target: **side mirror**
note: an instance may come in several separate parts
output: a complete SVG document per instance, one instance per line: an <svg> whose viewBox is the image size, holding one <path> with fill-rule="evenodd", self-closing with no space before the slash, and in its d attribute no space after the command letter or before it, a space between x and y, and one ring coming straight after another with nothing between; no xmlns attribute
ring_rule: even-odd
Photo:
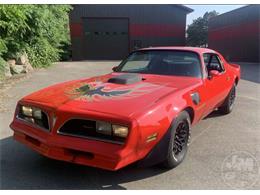
<svg viewBox="0 0 260 195"><path fill-rule="evenodd" d="M115 66L111 69L115 72L116 72L118 67L119 66Z"/></svg>
<svg viewBox="0 0 260 195"><path fill-rule="evenodd" d="M211 79L212 78L220 75L219 71L215 70L211 70L209 73L209 79Z"/></svg>

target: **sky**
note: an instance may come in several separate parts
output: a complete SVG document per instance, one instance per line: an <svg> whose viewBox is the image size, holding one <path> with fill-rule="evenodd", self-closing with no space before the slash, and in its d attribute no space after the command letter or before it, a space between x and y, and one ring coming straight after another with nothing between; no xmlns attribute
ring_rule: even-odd
<svg viewBox="0 0 260 195"><path fill-rule="evenodd" d="M184 5L194 10L193 12L187 15L187 25L191 24L193 20L199 17L204 15L205 12L210 11L211 11L215 10L220 14L242 7L246 5Z"/></svg>

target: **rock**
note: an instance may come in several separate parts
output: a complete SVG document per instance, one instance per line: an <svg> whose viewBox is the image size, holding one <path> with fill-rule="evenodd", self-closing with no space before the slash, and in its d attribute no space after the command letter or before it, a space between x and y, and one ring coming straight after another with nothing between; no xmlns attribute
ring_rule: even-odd
<svg viewBox="0 0 260 195"><path fill-rule="evenodd" d="M29 63L28 63L25 65L27 70L29 71L27 72L33 71L33 68L31 64Z"/></svg>
<svg viewBox="0 0 260 195"><path fill-rule="evenodd" d="M28 57L26 53L24 54L22 54L22 55L18 57L17 62L16 64L19 65L27 65L25 64L29 63Z"/></svg>
<svg viewBox="0 0 260 195"><path fill-rule="evenodd" d="M24 69L22 72L23 73L27 73L32 71L33 69L33 68L30 63L25 64L27 65L22 65Z"/></svg>
<svg viewBox="0 0 260 195"><path fill-rule="evenodd" d="M14 74L19 74L23 72L24 72L24 67L20 65L12 65L11 67L10 65L11 73Z"/></svg>
<svg viewBox="0 0 260 195"><path fill-rule="evenodd" d="M11 77L12 76L9 64L7 62L4 66L4 76L7 77Z"/></svg>
<svg viewBox="0 0 260 195"><path fill-rule="evenodd" d="M9 59L7 62L9 66L12 66L16 64L16 60L14 59Z"/></svg>
<svg viewBox="0 0 260 195"><path fill-rule="evenodd" d="M22 65L23 69L21 73L28 73L29 71L26 67L26 65ZM20 64L19 66L21 66Z"/></svg>
<svg viewBox="0 0 260 195"><path fill-rule="evenodd" d="M20 55L17 60L17 61L13 59L8 60L7 63L9 66L9 70L11 70L11 74L14 74L27 73L33 70L33 68L29 61L28 57L26 53L25 53L21 55ZM8 73L8 69L7 71L7 75L9 75Z"/></svg>

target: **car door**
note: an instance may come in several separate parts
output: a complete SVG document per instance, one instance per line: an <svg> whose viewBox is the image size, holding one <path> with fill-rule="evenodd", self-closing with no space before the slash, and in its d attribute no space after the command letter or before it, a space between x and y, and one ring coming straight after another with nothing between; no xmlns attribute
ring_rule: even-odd
<svg viewBox="0 0 260 195"><path fill-rule="evenodd" d="M208 109L208 113L207 114L219 106L220 106L227 96L229 91L229 87L231 80L225 69L225 66L222 61L219 55L214 53L205 53L204 55L203 53L204 62L207 74L208 74L207 78L205 78L205 82L204 83L206 95L207 98L206 105ZM217 71L217 74L210 74L211 71Z"/></svg>

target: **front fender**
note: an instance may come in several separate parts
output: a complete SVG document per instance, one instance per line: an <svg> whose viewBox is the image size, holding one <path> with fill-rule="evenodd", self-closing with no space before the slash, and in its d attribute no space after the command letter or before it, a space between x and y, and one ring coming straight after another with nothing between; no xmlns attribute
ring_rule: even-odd
<svg viewBox="0 0 260 195"><path fill-rule="evenodd" d="M139 128L141 137L138 141L138 151L139 159L146 157L153 149L153 153L157 153L160 155L155 158L164 159L160 156L165 156L161 151L168 146L169 139L169 135L168 131L175 118L185 109L189 107L189 108L193 109L191 96L188 92L186 95L179 96L177 95L165 98L162 100L160 100L153 106L140 116L136 118Z"/></svg>

